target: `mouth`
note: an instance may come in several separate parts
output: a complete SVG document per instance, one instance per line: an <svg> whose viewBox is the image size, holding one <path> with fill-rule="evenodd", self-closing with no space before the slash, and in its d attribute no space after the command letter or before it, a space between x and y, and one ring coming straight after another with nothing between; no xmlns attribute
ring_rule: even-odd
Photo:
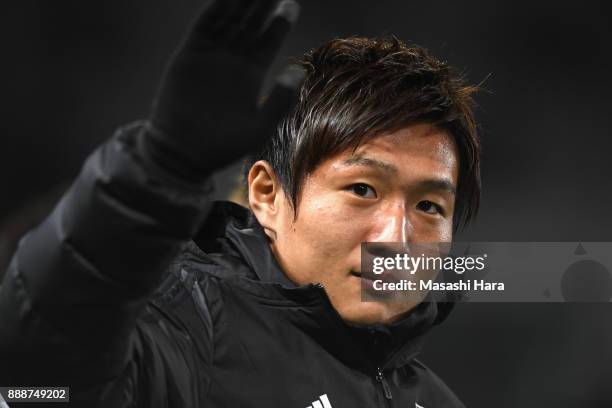
<svg viewBox="0 0 612 408"><path fill-rule="evenodd" d="M380 280L388 283L393 282L395 283L400 281L400 278L392 274L377 275L370 273L362 274L364 273L351 270L350 275L363 280L366 283L370 285L376 280Z"/></svg>
<svg viewBox="0 0 612 408"><path fill-rule="evenodd" d="M355 271L351 271L350 274L351 275L357 278L362 279L368 281L374 281L374 276L364 275L360 272Z"/></svg>

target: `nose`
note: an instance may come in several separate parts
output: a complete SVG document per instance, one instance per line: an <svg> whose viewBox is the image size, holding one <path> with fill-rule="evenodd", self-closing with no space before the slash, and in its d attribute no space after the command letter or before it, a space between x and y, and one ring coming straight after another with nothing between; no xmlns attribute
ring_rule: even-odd
<svg viewBox="0 0 612 408"><path fill-rule="evenodd" d="M405 244L410 240L412 233L412 228L405 205L401 204L401 205L398 204L386 212L379 221L381 225L379 232L373 241L376 242L392 242Z"/></svg>
<svg viewBox="0 0 612 408"><path fill-rule="evenodd" d="M371 231L376 232L368 237L368 244L366 250L371 256L382 257L393 257L398 253L403 252L407 250L406 245L410 239L412 234L412 228L405 206L399 204L378 215L376 220L377 226ZM396 243L396 245L389 245L389 243Z"/></svg>

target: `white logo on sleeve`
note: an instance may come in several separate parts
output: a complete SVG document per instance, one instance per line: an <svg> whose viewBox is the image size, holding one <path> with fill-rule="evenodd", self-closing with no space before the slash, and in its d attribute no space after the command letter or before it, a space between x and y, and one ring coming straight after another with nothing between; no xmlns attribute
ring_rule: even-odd
<svg viewBox="0 0 612 408"><path fill-rule="evenodd" d="M422 406L416 402L415 403L415 408L426 408Z"/></svg>
<svg viewBox="0 0 612 408"><path fill-rule="evenodd" d="M332 408L332 406L327 396L327 394L323 394L316 400L312 402L312 404L305 408Z"/></svg>

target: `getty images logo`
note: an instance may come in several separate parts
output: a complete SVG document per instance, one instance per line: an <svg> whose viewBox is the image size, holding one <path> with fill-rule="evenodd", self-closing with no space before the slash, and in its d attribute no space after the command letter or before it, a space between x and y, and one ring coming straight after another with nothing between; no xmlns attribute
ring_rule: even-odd
<svg viewBox="0 0 612 408"><path fill-rule="evenodd" d="M312 402L312 404L305 408L332 408L332 406L327 396L327 394L319 395L319 399L316 400Z"/></svg>

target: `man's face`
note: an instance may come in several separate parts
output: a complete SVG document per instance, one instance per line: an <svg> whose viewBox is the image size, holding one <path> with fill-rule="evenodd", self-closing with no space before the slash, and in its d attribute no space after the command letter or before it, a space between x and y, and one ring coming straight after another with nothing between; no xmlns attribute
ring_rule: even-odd
<svg viewBox="0 0 612 408"><path fill-rule="evenodd" d="M458 154L455 145L449 134L428 124L418 124L393 133L382 135L360 146L355 152L349 150L322 162L304 182L296 220L288 203L281 204L272 248L281 266L291 280L298 284L317 283L323 284L332 304L344 320L362 324L387 323L395 320L416 305L416 301L361 302L360 253L362 242L451 242L452 236L453 216L458 175Z"/></svg>

